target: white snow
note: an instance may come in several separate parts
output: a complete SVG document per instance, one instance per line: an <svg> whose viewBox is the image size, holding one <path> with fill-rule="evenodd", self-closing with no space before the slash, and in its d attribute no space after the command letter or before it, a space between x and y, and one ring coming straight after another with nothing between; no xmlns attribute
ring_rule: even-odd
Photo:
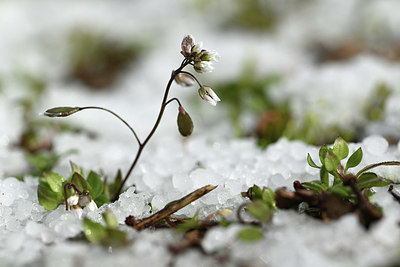
<svg viewBox="0 0 400 267"><path fill-rule="evenodd" d="M176 217L194 216L197 211L201 219L224 208L235 210L246 200L239 194L254 184L275 189L282 186L291 188L294 180L309 181L319 178L318 170L308 166L306 160L308 152L317 163L318 147L282 138L264 150L259 149L253 138L235 139L222 102L213 108L199 98L199 108L191 106L193 96L197 94L197 88L180 88L174 85L170 97L179 97L195 123L193 137L181 139L176 128L177 108L173 102L167 108L161 124L128 181L128 185L134 185L124 192L115 203L107 204L94 211L84 209L83 215L102 223L101 213L111 208L132 242L125 248L105 249L97 245L68 240L82 231L82 221L62 206L48 212L38 203L37 192L38 177L25 176L25 181L20 181L14 176L27 172L27 164L22 151L15 146L24 127L23 111L18 102L29 93L17 82L15 73L20 72L40 77L47 81L46 91L35 107L36 115L53 106L100 105L115 111L133 125L141 139L148 134L156 118L164 88L172 69L178 67L182 58L179 53L181 37L188 33L203 41L206 47L219 52L221 57L212 74L197 76L208 85L237 77L246 59L255 59L259 75L274 73L282 75L282 80L269 94L278 101L286 100L290 102L292 115L300 122L308 112L318 114L324 128L335 124L344 130L364 123L363 107L376 85L383 82L392 90L380 125L392 133L399 130L400 64L365 52L345 62L315 65L308 47L316 42L332 47L354 38L375 49L400 43L399 1L327 0L300 4L299 0L266 1L279 15L279 25L269 33L247 33L222 28L221 24L229 15L233 8L230 1L221 1L221 6L208 0L202 9L199 1L172 0L167 4L163 1L56 1L36 1L0 2L0 82L0 248L0 265L21 266L128 266L138 265L213 266L223 263L192 248L179 256L171 254L168 247L180 243L181 235L171 230L145 231L138 232L123 225L128 214L140 219L194 190L207 184L218 185L215 190L176 213ZM206 252L228 259L227 266L382 266L398 261L400 206L384 188L378 188L371 200L383 207L384 217L366 232L353 214L328 224L292 211L276 211L271 223L262 226L264 237L259 242L247 243L236 239L242 226L217 227L208 231L201 245ZM94 93L78 83L66 81L65 73L68 67L67 40L71 31L81 27L103 32L124 40L135 38L149 42L148 54L135 66L129 68L111 90ZM134 157L137 147L135 140L120 123L104 112L86 111L62 120L98 135L94 140L84 133L62 133L54 136L54 149L59 154L75 148L80 152L62 158L55 170L66 177L70 175L69 160L83 167L85 171L94 170L112 179L120 167L124 175ZM352 170L356 172L368 164L389 160L400 160L400 144L393 145L374 132L359 143L350 143L350 155L361 146L365 157L360 165ZM378 167L377 173L391 179L399 179L400 167Z"/></svg>

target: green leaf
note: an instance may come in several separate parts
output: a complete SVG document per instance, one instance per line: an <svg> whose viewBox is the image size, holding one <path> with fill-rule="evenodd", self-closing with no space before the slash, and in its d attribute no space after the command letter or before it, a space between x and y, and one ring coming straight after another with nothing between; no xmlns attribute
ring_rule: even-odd
<svg viewBox="0 0 400 267"><path fill-rule="evenodd" d="M90 190L89 192L93 199L95 199L100 196L103 192L104 188L104 185L100 178L98 174L92 171L88 174L87 181L91 188L91 192Z"/></svg>
<svg viewBox="0 0 400 267"><path fill-rule="evenodd" d="M340 164L340 160L332 151L328 150L325 155L324 161L324 165L326 169L328 172L336 170Z"/></svg>
<svg viewBox="0 0 400 267"><path fill-rule="evenodd" d="M316 164L312 159L309 153L308 153L307 157L307 161L309 165L310 166L316 168L320 168L320 167L316 165Z"/></svg>
<svg viewBox="0 0 400 267"><path fill-rule="evenodd" d="M338 185L339 185L343 184L342 180L339 174L335 171L334 171L329 174L332 174L334 178L333 185L333 186Z"/></svg>
<svg viewBox="0 0 400 267"><path fill-rule="evenodd" d="M262 198L263 192L261 188L259 186L255 185L254 184L252 188L251 186L251 200L263 199Z"/></svg>
<svg viewBox="0 0 400 267"><path fill-rule="evenodd" d="M92 190L91 186L88 183L79 173L75 172L74 173L72 177L71 182L71 183L75 185L81 192L85 190L88 190L89 192L89 194Z"/></svg>
<svg viewBox="0 0 400 267"><path fill-rule="evenodd" d="M56 107L46 110L44 113L44 115L50 117L65 117L73 114L79 111L81 109L78 107Z"/></svg>
<svg viewBox="0 0 400 267"><path fill-rule="evenodd" d="M52 173L44 174L45 178L51 189L53 191L58 193L63 192L63 185L66 180L64 177L59 174L51 172Z"/></svg>
<svg viewBox="0 0 400 267"><path fill-rule="evenodd" d="M119 247L123 246L127 244L127 237L126 232L116 229L109 228L108 227L106 236L100 241L101 244L106 247Z"/></svg>
<svg viewBox="0 0 400 267"><path fill-rule="evenodd" d="M99 196L94 200L97 206L100 207L105 204L108 203L110 203L110 199L104 194L103 194Z"/></svg>
<svg viewBox="0 0 400 267"><path fill-rule="evenodd" d="M325 157L328 150L328 147L325 145L321 147L319 151L319 155L320 161L324 166L325 163Z"/></svg>
<svg viewBox="0 0 400 267"><path fill-rule="evenodd" d="M101 224L99 223L94 222L87 218L84 218L83 225L83 230L86 237L89 241L94 243L98 243L104 239L107 234L106 228Z"/></svg>
<svg viewBox="0 0 400 267"><path fill-rule="evenodd" d="M367 173L363 173L357 180L357 184L360 190L365 189L363 188L380 187L386 186L392 183L389 181L387 181L379 177L374 173L370 172L365 172Z"/></svg>
<svg viewBox="0 0 400 267"><path fill-rule="evenodd" d="M267 205L266 203L261 200L256 200L251 202L246 205L246 210L250 215L259 220L263 222L267 222L271 219L273 214L273 210L271 206Z"/></svg>
<svg viewBox="0 0 400 267"><path fill-rule="evenodd" d="M64 200L62 194L59 194L55 192L53 192L49 186L47 188L44 184L39 184L37 189L38 199L39 203L47 210L53 210L57 208Z"/></svg>
<svg viewBox="0 0 400 267"><path fill-rule="evenodd" d="M107 209L102 215L103 218L106 224L107 228L115 229L118 228L119 225L118 220L114 213L111 210Z"/></svg>
<svg viewBox="0 0 400 267"><path fill-rule="evenodd" d="M110 195L114 195L122 183L122 173L120 169L118 169L114 182L115 183L113 183L109 185L109 189Z"/></svg>
<svg viewBox="0 0 400 267"><path fill-rule="evenodd" d="M251 226L246 226L248 227L243 227L238 234L238 238L243 241L250 242L252 242L260 240L262 237L263 239L263 233L261 229L257 227Z"/></svg>
<svg viewBox="0 0 400 267"><path fill-rule="evenodd" d="M359 148L351 155L346 164L345 171L346 171L350 168L356 167L361 162L363 155L362 149L360 148Z"/></svg>
<svg viewBox="0 0 400 267"><path fill-rule="evenodd" d="M320 170L320 180L322 185L330 186L329 185L329 174L324 165L323 165Z"/></svg>
<svg viewBox="0 0 400 267"><path fill-rule="evenodd" d="M84 176L84 174L82 169L77 165L71 161L70 160L70 165L72 170L72 174L76 173L80 174L83 178Z"/></svg>
<svg viewBox="0 0 400 267"><path fill-rule="evenodd" d="M349 153L349 149L347 144L345 140L343 138L339 137L335 140L333 147L333 153L341 160L347 157Z"/></svg>
<svg viewBox="0 0 400 267"><path fill-rule="evenodd" d="M194 125L193 127L193 122L191 118L187 112L180 106L179 109L179 111L177 119L178 129L181 135L186 137L191 135L193 131Z"/></svg>
<svg viewBox="0 0 400 267"><path fill-rule="evenodd" d="M269 188L265 187L264 187L262 191L262 199L264 202L266 204L272 208L275 209L277 209L275 199L275 192Z"/></svg>
<svg viewBox="0 0 400 267"><path fill-rule="evenodd" d="M315 181L307 182L303 182L302 185L307 188L316 192L317 193L321 193L321 191L325 190L326 192L327 188L324 184L323 186L320 181L316 180Z"/></svg>
<svg viewBox="0 0 400 267"><path fill-rule="evenodd" d="M198 226L199 224L198 213L197 213L191 218L186 219L183 223L179 224L175 229L180 232L185 232L188 230L200 228Z"/></svg>
<svg viewBox="0 0 400 267"><path fill-rule="evenodd" d="M335 185L327 190L328 192L336 194L346 199L350 197L353 193L352 189L348 186L340 185Z"/></svg>

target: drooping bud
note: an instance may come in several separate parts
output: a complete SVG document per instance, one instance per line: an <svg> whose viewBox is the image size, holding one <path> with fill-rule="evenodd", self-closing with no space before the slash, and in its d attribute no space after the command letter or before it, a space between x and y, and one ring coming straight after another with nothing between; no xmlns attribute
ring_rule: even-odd
<svg viewBox="0 0 400 267"><path fill-rule="evenodd" d="M220 99L216 94L211 87L207 86L202 86L198 91L199 94L201 98L209 103L214 106L216 106L217 102L221 101L220 100Z"/></svg>
<svg viewBox="0 0 400 267"><path fill-rule="evenodd" d="M193 36L189 34L184 37L181 44L181 49L182 49L181 53L186 57L190 55L192 51L192 47L195 45L195 41Z"/></svg>
<svg viewBox="0 0 400 267"><path fill-rule="evenodd" d="M186 137L191 135L193 131L194 125L193 127L193 122L191 118L188 113L184 110L184 108L180 106L179 109L179 111L177 119L178 129L181 135Z"/></svg>
<svg viewBox="0 0 400 267"><path fill-rule="evenodd" d="M84 207L86 207L92 200L92 198L87 190L84 190L82 194L80 196L79 200L78 205L83 208Z"/></svg>
<svg viewBox="0 0 400 267"><path fill-rule="evenodd" d="M176 83L182 86L190 86L194 84L195 82L194 78L192 76L185 73L180 73L176 75L174 80L175 80Z"/></svg>
<svg viewBox="0 0 400 267"><path fill-rule="evenodd" d="M78 107L56 107L46 110L44 113L44 115L50 117L65 117L73 114L79 111L81 109Z"/></svg>

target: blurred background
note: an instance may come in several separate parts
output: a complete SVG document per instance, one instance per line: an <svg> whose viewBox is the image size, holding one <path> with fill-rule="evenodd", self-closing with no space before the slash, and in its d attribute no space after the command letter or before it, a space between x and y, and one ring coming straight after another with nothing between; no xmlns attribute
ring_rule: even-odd
<svg viewBox="0 0 400 267"><path fill-rule="evenodd" d="M134 138L122 124L107 114L94 111L83 112L68 118L56 120L40 116L46 109L57 106L73 106L96 105L111 109L130 122L143 139L156 120L164 90L172 70L177 68L181 62L180 45L183 36L190 33L208 49L218 51L221 57L213 73L197 75L200 81L212 87L222 100L215 108L198 98L197 87L184 88L174 85L170 96L179 98L193 119L195 126L194 134L211 140L253 137L262 149L282 137L317 145L331 143L339 135L349 142L357 142L367 135L376 134L383 135L390 143L397 143L400 136L400 31L400 1L394 0L238 0L68 1L0 1L0 176L23 174L28 172L34 175L53 168L62 157L79 154L86 161L105 168L121 162L128 166L131 159L123 156L134 153L136 146ZM180 138L176 126L177 107L171 103L150 146L157 146ZM108 154L107 158L95 157L98 152Z"/></svg>

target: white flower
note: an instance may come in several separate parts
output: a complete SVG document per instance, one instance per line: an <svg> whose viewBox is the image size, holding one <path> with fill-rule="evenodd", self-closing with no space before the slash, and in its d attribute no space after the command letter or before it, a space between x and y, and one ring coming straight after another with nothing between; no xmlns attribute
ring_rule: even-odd
<svg viewBox="0 0 400 267"><path fill-rule="evenodd" d="M98 209L97 205L96 204L92 199L86 206L88 210L89 209L90 211L94 211Z"/></svg>
<svg viewBox="0 0 400 267"><path fill-rule="evenodd" d="M214 106L216 106L217 102L221 101L220 100L220 99L212 89L211 87L207 86L202 86L198 91L201 98L209 103Z"/></svg>
<svg viewBox="0 0 400 267"><path fill-rule="evenodd" d="M194 38L193 36L189 34L184 37L182 41L181 46L182 51L181 52L184 56L188 56L190 55L192 51L192 47L194 46L195 42Z"/></svg>
<svg viewBox="0 0 400 267"><path fill-rule="evenodd" d="M205 51L201 57L201 60L204 61L213 61L217 62L219 60L220 56L218 52L214 51L206 51L206 53Z"/></svg>
<svg viewBox="0 0 400 267"><path fill-rule="evenodd" d="M81 207L79 205L76 205L72 206L72 212L74 215L75 216L80 219L82 215L83 211Z"/></svg>
<svg viewBox="0 0 400 267"><path fill-rule="evenodd" d="M73 195L67 199L68 205L72 207L73 206L78 204L79 200L79 195L77 194L75 194Z"/></svg>
<svg viewBox="0 0 400 267"><path fill-rule="evenodd" d="M210 72L214 69L211 62L207 61L199 61L194 63L194 68L196 72L201 73Z"/></svg>

